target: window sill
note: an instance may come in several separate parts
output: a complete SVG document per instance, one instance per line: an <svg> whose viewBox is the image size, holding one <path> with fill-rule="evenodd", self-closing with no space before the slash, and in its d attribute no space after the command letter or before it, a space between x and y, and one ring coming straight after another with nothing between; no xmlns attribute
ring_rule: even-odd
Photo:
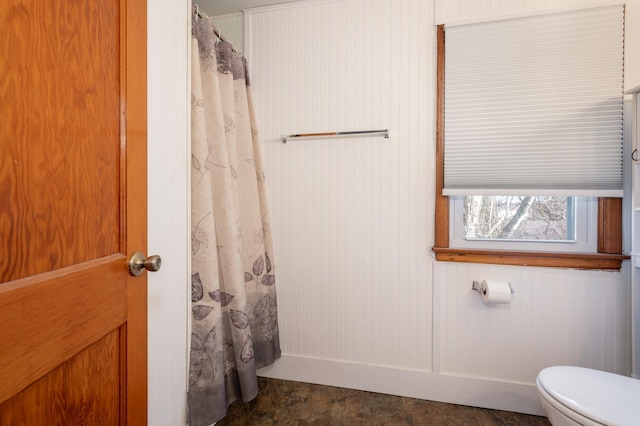
<svg viewBox="0 0 640 426"><path fill-rule="evenodd" d="M473 250L449 248L433 247L436 256L436 260L441 261L471 263L500 264L502 265L523 266L551 267L596 270L619 270L623 260L630 259L630 256L622 254L588 253L529 252L486 250Z"/></svg>

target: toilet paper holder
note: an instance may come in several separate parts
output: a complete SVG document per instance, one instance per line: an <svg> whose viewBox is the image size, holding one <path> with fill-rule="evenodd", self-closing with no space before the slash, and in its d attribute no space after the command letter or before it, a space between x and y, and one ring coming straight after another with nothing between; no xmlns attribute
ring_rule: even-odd
<svg viewBox="0 0 640 426"><path fill-rule="evenodd" d="M487 293L486 292L482 287L481 289L480 282L475 280L472 283L472 289L479 292L481 295L485 295ZM512 295L513 293L514 295L515 291L509 282L509 287Z"/></svg>

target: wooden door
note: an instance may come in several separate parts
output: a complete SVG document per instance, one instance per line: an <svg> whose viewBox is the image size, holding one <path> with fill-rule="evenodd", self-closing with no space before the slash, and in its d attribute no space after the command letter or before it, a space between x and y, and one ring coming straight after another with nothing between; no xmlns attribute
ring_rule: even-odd
<svg viewBox="0 0 640 426"><path fill-rule="evenodd" d="M1 0L0 5L0 425L77 425L146 424L147 367L146 362L146 273L134 278L128 274L127 259L135 251L146 251L146 0Z"/></svg>

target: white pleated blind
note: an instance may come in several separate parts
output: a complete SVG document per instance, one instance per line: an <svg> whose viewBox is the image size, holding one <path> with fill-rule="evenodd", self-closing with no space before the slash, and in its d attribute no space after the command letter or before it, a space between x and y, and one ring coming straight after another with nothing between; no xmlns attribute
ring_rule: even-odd
<svg viewBox="0 0 640 426"><path fill-rule="evenodd" d="M444 195L521 195L622 196L623 128L622 114L623 88L623 5L616 5L550 14L447 27L445 55L445 172Z"/></svg>

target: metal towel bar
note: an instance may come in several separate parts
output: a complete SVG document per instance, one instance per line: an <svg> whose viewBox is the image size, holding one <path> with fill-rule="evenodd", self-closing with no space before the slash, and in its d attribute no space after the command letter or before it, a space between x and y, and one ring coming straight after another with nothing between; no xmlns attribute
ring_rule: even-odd
<svg viewBox="0 0 640 426"><path fill-rule="evenodd" d="M282 143L287 143L288 139L300 138L311 137L317 137L340 136L358 135L375 134L383 134L385 138L389 138L389 129L383 129L381 130L375 130L353 131L331 132L314 133L300 134L282 135L281 138Z"/></svg>

